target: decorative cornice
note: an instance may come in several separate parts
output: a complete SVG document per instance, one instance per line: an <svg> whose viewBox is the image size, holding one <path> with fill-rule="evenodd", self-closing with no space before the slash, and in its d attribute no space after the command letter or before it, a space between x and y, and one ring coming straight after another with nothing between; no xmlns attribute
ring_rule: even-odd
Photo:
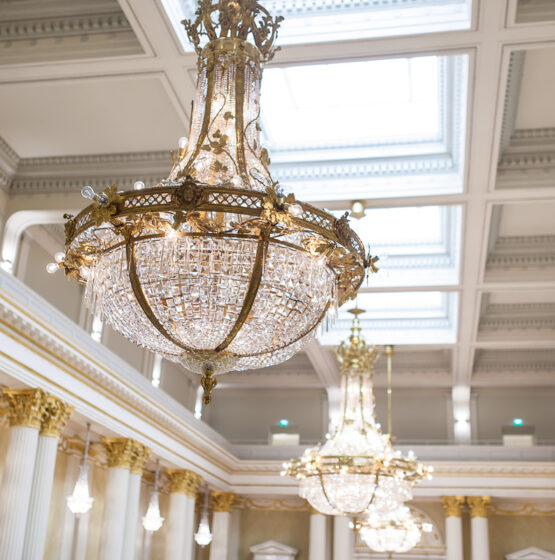
<svg viewBox="0 0 555 560"><path fill-rule="evenodd" d="M106 452L108 468L113 468L130 469L134 462L135 458L135 443L132 439L126 438L103 438L102 443Z"/></svg>
<svg viewBox="0 0 555 560"><path fill-rule="evenodd" d="M462 517L461 509L465 502L464 496L442 496L441 501L446 517Z"/></svg>
<svg viewBox="0 0 555 560"><path fill-rule="evenodd" d="M198 474L192 471L184 469L167 469L166 473L169 480L170 493L184 494L192 499L196 497L198 487L202 481L202 477Z"/></svg>
<svg viewBox="0 0 555 560"><path fill-rule="evenodd" d="M74 411L74 407L66 403L60 399L51 395L46 395L43 404L43 415L40 430L40 436L59 438L62 430L65 426L69 418Z"/></svg>
<svg viewBox="0 0 555 560"><path fill-rule="evenodd" d="M483 517L487 517L488 513L491 503L491 497L487 496L474 496L470 497L467 497L467 503L470 509L470 514L472 518Z"/></svg>
<svg viewBox="0 0 555 560"><path fill-rule="evenodd" d="M547 235L540 236L523 236L499 237L496 242L495 247L488 257L487 264L487 269L514 269L525 270L529 268L546 268L555 266L555 236Z"/></svg>
<svg viewBox="0 0 555 560"><path fill-rule="evenodd" d="M8 420L10 427L28 427L40 430L44 412L43 404L44 406L45 392L40 389L3 389L2 392L3 399L7 402L8 408Z"/></svg>
<svg viewBox="0 0 555 560"><path fill-rule="evenodd" d="M214 512L219 512L230 513L237 497L236 494L229 492L211 492L211 504Z"/></svg>
<svg viewBox="0 0 555 560"><path fill-rule="evenodd" d="M122 31L132 31L131 25L122 11L116 13L60 16L51 18L39 18L16 21L0 21L0 32L1 42L7 42L19 40L35 40L43 38L55 38L69 36L77 36L108 33Z"/></svg>

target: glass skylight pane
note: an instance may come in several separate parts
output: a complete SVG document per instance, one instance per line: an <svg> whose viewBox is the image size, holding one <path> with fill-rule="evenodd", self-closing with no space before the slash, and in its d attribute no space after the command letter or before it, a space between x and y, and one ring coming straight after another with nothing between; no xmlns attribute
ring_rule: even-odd
<svg viewBox="0 0 555 560"><path fill-rule="evenodd" d="M263 0L262 4L273 15L283 15L285 19L281 26L279 33L278 44L285 45L349 40L469 29L471 25L472 0L306 0ZM196 0L160 0L185 50L192 51L180 21L185 18L191 18L197 6Z"/></svg>
<svg viewBox="0 0 555 560"><path fill-rule="evenodd" d="M355 146L441 140L439 81L441 58L433 56L408 59L395 59L266 69L262 85L262 114L264 131L273 151L309 148Z"/></svg>
<svg viewBox="0 0 555 560"><path fill-rule="evenodd" d="M388 254L421 254L439 251L445 247L444 231L444 213L442 207L436 206L425 206L421 207L370 209L366 211L365 216L360 219L350 219L350 225L364 241L368 240L374 252L378 253L382 251Z"/></svg>

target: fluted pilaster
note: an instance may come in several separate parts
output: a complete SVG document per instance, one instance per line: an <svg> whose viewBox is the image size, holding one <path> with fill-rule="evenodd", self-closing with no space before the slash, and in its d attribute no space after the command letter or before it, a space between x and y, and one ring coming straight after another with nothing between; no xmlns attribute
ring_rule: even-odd
<svg viewBox="0 0 555 560"><path fill-rule="evenodd" d="M43 411L44 392L39 389L27 389L23 390L4 390L1 395L8 407L8 419L10 427L10 437L5 460L5 467L0 488L0 560L19 560L22 556L27 522L39 433Z"/></svg>
<svg viewBox="0 0 555 560"><path fill-rule="evenodd" d="M134 441L127 438L104 438L102 442L107 455L108 471L108 476L106 488L100 552L99 556L100 560L122 560L125 521L130 473L130 469L134 459Z"/></svg>
<svg viewBox="0 0 555 560"><path fill-rule="evenodd" d="M471 521L471 556L472 560L489 560L489 541L488 518L489 509L491 504L491 498L488 496L483 496L479 497L467 497L467 503L470 509Z"/></svg>
<svg viewBox="0 0 555 560"><path fill-rule="evenodd" d="M201 476L191 471L182 469L168 469L166 473L170 483L170 499L167 523L166 550L166 560L192 560L194 544L193 535L194 535L195 503L197 489L202 480Z"/></svg>
<svg viewBox="0 0 555 560"><path fill-rule="evenodd" d="M67 421L73 412L74 407L51 395L45 395L43 406L43 413L39 435L29 506L29 510L25 535L25 542L22 556L23 560L34 560L43 557L45 546L48 519L57 453L58 441L62 430L65 426Z"/></svg>
<svg viewBox="0 0 555 560"><path fill-rule="evenodd" d="M233 493L225 492L211 492L211 500L213 511L212 531L213 537L210 547L210 560L219 560L224 558L228 558L229 551L231 518L232 507L237 496Z"/></svg>
<svg viewBox="0 0 555 560"><path fill-rule="evenodd" d="M131 560L135 557L136 541L138 526L139 511L140 491L142 474L144 466L150 455L151 449L142 444L137 442L133 442L132 447L132 458L130 466L129 484L128 489L124 531L122 560Z"/></svg>
<svg viewBox="0 0 555 560"><path fill-rule="evenodd" d="M324 560L328 557L327 550L327 520L326 516L312 509L310 517L309 553L309 560Z"/></svg>
<svg viewBox="0 0 555 560"><path fill-rule="evenodd" d="M464 505L466 499L462 496L443 496L441 499L446 518L446 538L447 560L463 560L463 543L462 528L461 509Z"/></svg>

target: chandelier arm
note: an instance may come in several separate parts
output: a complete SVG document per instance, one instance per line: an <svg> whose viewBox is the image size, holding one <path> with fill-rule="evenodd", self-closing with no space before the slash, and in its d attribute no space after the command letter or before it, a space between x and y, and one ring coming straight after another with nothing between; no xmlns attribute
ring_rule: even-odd
<svg viewBox="0 0 555 560"><path fill-rule="evenodd" d="M136 268L135 245L134 239L131 236L126 244L126 255L128 267L128 274L131 286L137 302L145 314L145 315L158 332L175 345L188 352L195 352L195 350L185 345L180 341L170 335L156 317L152 311L144 293L140 282L138 278Z"/></svg>
<svg viewBox="0 0 555 560"><path fill-rule="evenodd" d="M237 148L237 155L239 171L240 175L244 178L248 177L245 150L243 125L244 127L244 106L245 84L245 63L238 63L237 65L235 77L235 128Z"/></svg>
<svg viewBox="0 0 555 560"><path fill-rule="evenodd" d="M248 288L244 298L243 305L235 323L230 331L224 340L215 350L217 352L221 351L228 347L233 341L246 321L254 303L261 282L266 255L269 242L269 232L267 229L261 236L258 242L257 251Z"/></svg>
<svg viewBox="0 0 555 560"><path fill-rule="evenodd" d="M337 509L337 507L330 499L327 493L323 479L323 476L321 470L318 470L318 475L323 494L330 507L334 509Z"/></svg>
<svg viewBox="0 0 555 560"><path fill-rule="evenodd" d="M204 140L207 136L211 125L210 115L211 111L215 84L215 64L209 65L206 59L206 77L207 81L205 102L203 120L198 139L195 147L184 168L184 170L188 171L193 161L198 157ZM200 79L200 69L199 71L198 79ZM191 119L194 117L191 113Z"/></svg>

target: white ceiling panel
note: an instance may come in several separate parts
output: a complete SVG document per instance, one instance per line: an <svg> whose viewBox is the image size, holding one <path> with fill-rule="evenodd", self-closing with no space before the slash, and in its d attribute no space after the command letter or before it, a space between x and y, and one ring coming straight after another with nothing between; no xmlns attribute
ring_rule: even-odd
<svg viewBox="0 0 555 560"><path fill-rule="evenodd" d="M156 76L116 77L1 85L0 90L0 122L3 137L21 157L41 157L164 150L176 145L176 141L188 129L183 114L178 111L164 84L163 78Z"/></svg>

